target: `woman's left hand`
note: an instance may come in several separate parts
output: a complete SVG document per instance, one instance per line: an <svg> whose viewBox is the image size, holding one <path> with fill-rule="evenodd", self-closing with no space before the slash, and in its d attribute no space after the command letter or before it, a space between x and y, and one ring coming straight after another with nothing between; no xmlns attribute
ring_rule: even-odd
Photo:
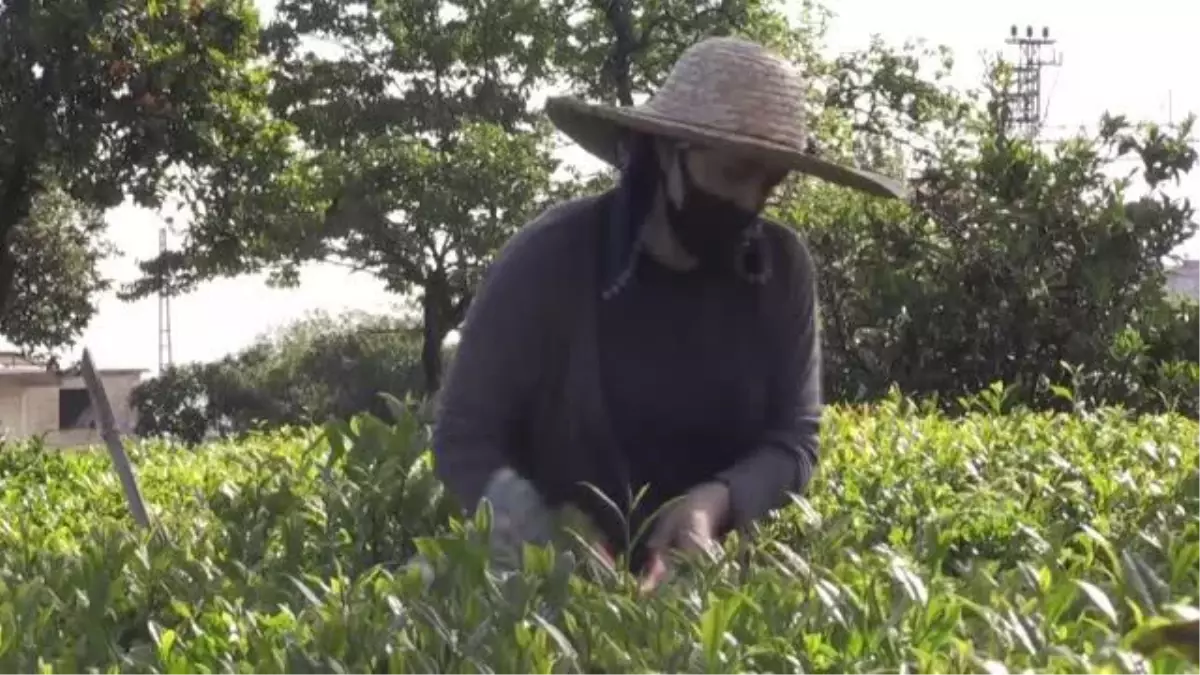
<svg viewBox="0 0 1200 675"><path fill-rule="evenodd" d="M699 485L691 490L662 516L647 543L650 554L648 568L642 579L641 588L643 592L651 590L660 584L668 572L667 555L672 548L687 552L700 552L714 558L718 549L717 536L729 516L730 498L728 487L722 483L711 482Z"/></svg>

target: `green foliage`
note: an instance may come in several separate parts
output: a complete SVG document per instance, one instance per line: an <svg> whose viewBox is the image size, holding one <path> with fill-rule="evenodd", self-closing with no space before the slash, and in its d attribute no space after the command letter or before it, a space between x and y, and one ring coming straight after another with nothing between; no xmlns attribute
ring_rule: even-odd
<svg viewBox="0 0 1200 675"><path fill-rule="evenodd" d="M274 336L265 337L239 353L213 363L176 366L138 386L130 398L138 417L136 433L142 436L169 436L195 445L208 435L241 435L255 429L346 420L363 411L389 421L391 413L378 394L424 396L420 364L420 330L401 320L350 313L336 318L318 314L292 324Z"/></svg>
<svg viewBox="0 0 1200 675"><path fill-rule="evenodd" d="M60 189L75 200L84 220L127 199L156 208L171 191L198 212L217 211L233 177L252 183L247 173L276 170L283 149L278 125L263 116L266 90L262 70L255 64L258 36L257 16L249 0L127 2L123 0L64 0L53 2L7 2L0 6L0 314L16 342L33 347L57 347L75 337L90 313L84 294L98 289L89 266L97 227L77 229L65 223L61 207L38 209L41 197ZM39 277L61 271L79 285L68 292L36 283ZM40 259L25 247L38 244L50 246ZM45 308L30 314L33 303Z"/></svg>
<svg viewBox="0 0 1200 675"><path fill-rule="evenodd" d="M153 378L143 381L131 392L130 403L137 416L135 433L140 436L168 436L188 445L193 445L202 441L209 432L211 412L208 408L206 396L209 374L214 367L206 364L188 364L183 366L173 365Z"/></svg>
<svg viewBox="0 0 1200 675"><path fill-rule="evenodd" d="M798 53L792 48L804 35L788 24L782 4L773 0L725 0L721 1L653 0L638 2L623 0L601 4L579 0L564 0L554 4L553 63L573 92L588 99L623 105L632 105L642 96L659 88L682 51L700 39L710 35L742 34L789 53Z"/></svg>
<svg viewBox="0 0 1200 675"><path fill-rule="evenodd" d="M99 263L115 251L103 236L105 224L100 210L70 198L61 188L48 186L36 197L27 223L12 234L9 253L15 266L13 287L0 317L0 335L15 346L31 354L46 355L61 346L75 342L97 311L96 301L99 295L110 287L110 282L101 276Z"/></svg>
<svg viewBox="0 0 1200 675"><path fill-rule="evenodd" d="M553 182L559 164L553 159L554 139L546 122L527 104L535 90L552 85L626 95L661 81L680 52L701 35L738 29L755 30L780 41L790 36L775 2L610 4L609 8L573 0L557 3L529 1L490 4L420 1L379 3L309 0L281 3L264 42L275 67L271 107L296 128L301 148L293 162L236 201L243 209L232 217L202 220L192 225L186 249L145 265L146 277L126 289L126 297L142 297L164 283L181 290L213 277L268 269L277 283L295 283L299 264L314 260L335 261L379 276L391 291L409 296L421 307L425 389L438 389L442 341L462 322L475 287L492 255L514 231L551 203L605 183L604 177L588 180L567 169L564 181ZM305 46L314 39L331 47L314 53ZM637 35L626 34L628 22L637 22Z"/></svg>
<svg viewBox="0 0 1200 675"><path fill-rule="evenodd" d="M1077 408L1081 402L1088 405L1119 404L1141 413L1173 409L1194 418L1200 416L1200 320L1200 309L1194 301L1188 299L1162 302L1133 312L1130 322L1115 334L1111 345L1098 367L1065 366L1074 395L1065 398Z"/></svg>
<svg viewBox="0 0 1200 675"><path fill-rule="evenodd" d="M898 384L904 392L952 402L997 380L1015 383L1023 400L1045 406L1069 406L1053 389L1074 377L1081 398L1073 404L1119 402L1139 410L1198 409L1189 402L1197 350L1131 354L1130 330L1152 345L1163 330L1144 316L1162 316L1162 258L1196 230L1191 205L1166 196L1165 185L1193 168L1196 153L1184 142L1189 124L1174 132L1105 115L1095 136L1044 147L1013 136L1004 104L1012 68L998 66L982 92L957 92L946 83L954 61L947 50L917 43L893 47L875 39L864 49L830 58L823 53L828 13L814 1L795 7L775 0L611 2L572 0L491 4L426 0L378 3L295 0L281 3L261 46L271 65L271 110L288 124L238 148L234 178L200 182L220 186L226 199L193 221L184 249L145 264L146 277L125 289L126 297L143 297L163 285L181 291L213 277L268 270L274 283L295 283L301 263L324 259L369 272L420 307L424 390L438 388L444 338L462 321L482 272L505 239L549 202L608 186L611 176L556 175L553 136L528 103L534 91L551 86L599 101L633 104L661 84L681 51L706 34L741 34L757 39L796 61L811 80L814 152L899 175L917 175L915 205L884 204L807 178L791 181L773 205L774 215L804 231L818 260L827 357L826 390L833 400L876 399ZM1135 201L1122 162L1136 158L1152 193ZM294 154L277 152L284 130L295 130Z"/></svg>
<svg viewBox="0 0 1200 675"><path fill-rule="evenodd" d="M583 551L529 550L524 570L513 576L491 573L485 562L486 515L461 524L431 471L427 430L390 400L400 424L390 427L370 416L310 429L287 429L185 453L155 441L130 449L155 526L152 533L134 532L117 477L104 453L52 453L36 448L5 448L0 460L0 670L24 672L772 672L1195 672L1164 627L1176 618L1194 619L1200 566L1197 424L1178 416L1130 417L1114 409L1081 416L1018 411L998 417L995 392L970 403L973 412L956 421L896 398L872 407L832 408L824 426L824 466L807 498L778 513L754 541L731 542L724 562L685 565L668 585L650 597L638 597L632 577L593 566ZM1133 645L1157 648L1147 663L1134 652Z"/></svg>
<svg viewBox="0 0 1200 675"><path fill-rule="evenodd" d="M1072 139L1047 149L1010 135L997 92L986 107L973 110L953 136L929 132L932 161L907 154L918 169L916 208L881 203L805 181L778 203L778 215L804 230L818 259L826 356L826 389L834 401L882 397L893 385L915 396L938 396L947 403L998 380L1014 383L1025 401L1047 406L1057 403L1050 385L1065 381L1064 362L1082 368L1097 385L1081 386L1081 392L1100 401L1159 410L1174 400L1195 416L1193 371L1199 355L1195 340L1157 336L1183 335L1188 328L1164 297L1163 259L1197 230L1191 204L1167 196L1165 183L1192 169L1197 155L1185 142L1187 123L1175 137L1151 125L1133 125L1120 118L1103 117L1097 137ZM1129 177L1110 177L1129 158L1140 159L1151 194L1132 200ZM939 129L960 115L952 97L941 101L944 111L926 118ZM1144 351L1138 341L1159 345Z"/></svg>
<svg viewBox="0 0 1200 675"><path fill-rule="evenodd" d="M333 261L379 276L390 291L411 296L420 304L424 331L422 361L428 390L438 386L442 342L462 320L486 260L511 234L556 196L550 181L556 168L547 126L526 110L525 99L546 79L546 15L535 0L505 3L421 2L386 3L313 1L280 3L263 42L274 66L271 108L296 128L299 150L288 166L238 197L238 212L192 224L189 244L182 252L145 265L149 277L127 289L128 298L149 294L165 275L175 289L184 289L211 277L267 269L278 284L296 283L298 265L310 261ZM306 48L315 39L333 47L317 54ZM238 245L219 246L232 238Z"/></svg>

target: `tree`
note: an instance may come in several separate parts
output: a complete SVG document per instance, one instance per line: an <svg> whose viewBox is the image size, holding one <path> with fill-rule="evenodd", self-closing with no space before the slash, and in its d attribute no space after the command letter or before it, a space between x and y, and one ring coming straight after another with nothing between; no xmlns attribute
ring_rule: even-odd
<svg viewBox="0 0 1200 675"><path fill-rule="evenodd" d="M650 0L646 2L627 0L562 0L555 6L555 19L560 23L556 35L554 64L563 84L576 94L592 100L630 106L641 96L658 89L683 51L703 37L734 34L745 35L795 58L806 54L807 30L788 23L782 3L774 0ZM806 19L815 16L806 5Z"/></svg>
<svg viewBox="0 0 1200 675"><path fill-rule="evenodd" d="M411 1L386 3L307 0L280 3L267 42L276 67L271 105L297 128L306 153L234 218L193 222L188 243L181 253L146 266L147 279L126 291L126 298L152 293L160 273L174 279L175 288L185 288L213 276L270 269L275 283L296 283L298 266L307 261L331 261L378 276L397 294L415 293L423 318L426 388L436 391L441 373L441 347L446 335L462 321L474 287L489 256L519 227L556 195L550 181L556 167L548 127L536 121L524 102L546 75L548 19L536 0L501 3ZM333 46L318 56L305 46L314 41ZM239 246L218 246L229 238Z"/></svg>
<svg viewBox="0 0 1200 675"><path fill-rule="evenodd" d="M418 288L424 336L422 354L426 390L437 391L442 371L442 348L446 335L462 322L479 279L492 253L551 199L551 175L555 165L544 132L508 133L493 124L466 125L454 134L458 137L442 151L418 142L369 166L359 166L329 213L325 257L351 261L355 268L369 270L385 280L390 291L401 293ZM382 177L389 174L403 179L400 185Z"/></svg>
<svg viewBox="0 0 1200 675"><path fill-rule="evenodd" d="M557 9L564 26L558 30L554 62L562 84L573 93L592 100L629 106L658 89L683 51L700 39L714 35L737 35L751 39L790 59L809 81L808 109L813 140L820 151L860 165L899 174L912 153L926 151L929 134L950 131L968 110L943 83L953 63L946 48L927 49L921 44L908 44L896 49L875 38L867 49L848 52L830 60L824 49L830 14L820 3L806 0L797 6L777 0L709 0L702 2L667 0L634 3L627 0L562 0ZM933 59L940 65L930 79L919 71ZM798 20L790 20L787 15L798 9Z"/></svg>
<svg viewBox="0 0 1200 675"><path fill-rule="evenodd" d="M833 400L875 398L896 384L909 393L954 396L979 391L997 380L1020 383L1023 401L1044 404L1051 392L1047 384L1064 376L1059 359L1084 365L1089 374L1132 369L1126 332L1144 332L1156 351L1163 351L1164 335L1185 334L1195 314L1161 308L1161 260L1196 229L1189 204L1168 199L1159 187L1190 169L1196 156L1177 133L1107 118L1098 137L1065 144L1048 153L1008 133L1004 106L1006 74L999 68L985 92L959 92L945 84L954 62L948 50L915 43L892 47L875 38L865 49L826 59L822 50L826 13L816 4L805 4L799 26L784 21L780 5L771 2L631 3L618 1L572 4L574 30L561 33L558 61L582 96L629 105L658 86L680 51L704 33L736 33L751 37L792 58L811 77L812 127L816 149L828 157L915 179L917 195L913 205L884 202L797 175L786 183L772 206L773 214L806 234L818 260L827 367L825 388ZM1144 408L1144 400L1107 392L1132 392L1140 382L1172 380L1177 391L1195 390L1195 367L1176 367L1172 359L1196 360L1194 349L1180 347L1168 360L1142 359L1154 371L1129 373L1133 386L1101 380L1093 389L1103 398ZM1115 162L1139 158L1152 197L1128 201L1128 181L1107 178Z"/></svg>
<svg viewBox="0 0 1200 675"><path fill-rule="evenodd" d="M410 394L420 399L424 394L420 352L422 333L419 326L394 318L355 314L333 317L317 314L287 326L275 335L265 336L242 351L215 362L175 367L138 386L130 400L138 412L137 434L147 436L170 435L195 444L208 435L235 435L262 428L321 423L331 419L346 420L363 411L389 421L392 414L379 394L387 393L402 399Z"/></svg>
<svg viewBox="0 0 1200 675"><path fill-rule="evenodd" d="M130 403L136 414L135 434L144 437L168 436L188 445L197 445L205 439L210 429L209 415L206 409L206 387L209 364L188 364L181 366L172 365L152 379L142 382L131 392Z"/></svg>
<svg viewBox="0 0 1200 675"><path fill-rule="evenodd" d="M1052 404L1051 384L1067 378L1062 363L1080 366L1088 373L1121 370L1114 350L1129 327L1159 333L1141 317L1165 316L1161 261L1195 231L1194 214L1189 203L1169 198L1161 188L1193 167L1197 155L1185 142L1190 122L1176 134L1119 118L1103 116L1094 137L1078 137L1045 149L1011 133L1004 104L1008 74L1000 67L989 80L990 91L968 110L958 131L937 137L917 169L915 205L886 204L818 187L794 194L781 210L787 220L803 224L821 266L821 293L826 353L826 388L833 399L874 398L896 384L910 395L940 395L950 406L959 395L974 393L997 381L1016 384L1019 400L1038 405ZM1131 199L1129 177L1110 177L1124 159L1138 159L1150 193L1146 198Z"/></svg>
<svg viewBox="0 0 1200 675"><path fill-rule="evenodd" d="M28 220L12 234L9 252L13 267L13 287L5 310L0 315L0 334L15 346L29 353L47 354L59 346L71 343L80 335L96 312L95 298L111 286L100 274L99 263L115 249L102 237L105 226L100 210L73 200L54 183L47 181L47 189L36 196Z"/></svg>
<svg viewBox="0 0 1200 675"><path fill-rule="evenodd" d="M707 34L749 35L794 59L811 78L812 131L817 151L833 158L915 178L914 204L885 203L797 175L778 196L772 212L805 232L819 264L826 355L826 389L833 399L872 398L896 384L913 395L938 394L950 400L998 381L1017 382L1027 402L1045 401L1064 360L1099 373L1132 354L1129 330L1167 345L1179 331L1146 323L1147 317L1178 316L1161 308L1161 257L1196 229L1189 204L1164 197L1160 185L1192 167L1196 153L1161 129L1106 117L1097 136L1043 149L1009 133L1004 102L1005 73L998 69L991 92L956 92L944 84L952 62L949 53L915 44L894 48L875 40L866 49L830 59L823 56L824 12L810 3L799 26L787 22L780 2L754 0L690 3L563 0L492 7L429 0L364 5L313 1L285 3L270 40L278 69L272 105L300 130L307 154L256 190L248 190L220 219L200 219L188 249L146 270L173 269L183 285L216 275L268 268L287 283L304 260L331 259L380 275L395 292L418 291L422 303L425 382L436 389L441 339L461 320L480 272L499 243L538 206L579 186L551 187L547 136L523 101L536 86L550 82L587 98L629 105L661 84L682 50ZM1140 157L1152 197L1131 201L1128 181L1108 178L1114 158ZM319 56L301 50L303 38L335 43L339 49ZM1155 378L1138 376L1099 390L1128 391ZM933 60L940 68L929 78L921 67Z"/></svg>
<svg viewBox="0 0 1200 675"><path fill-rule="evenodd" d="M552 201L605 185L605 177L585 181L574 175L556 183L550 129L526 103L536 89L551 84L628 103L636 88L659 84L682 49L704 35L745 29L801 54L805 40L796 38L775 3L743 0L714 3L586 3L581 1L492 3L411 0L377 3L300 0L282 3L266 40L275 62L272 103L277 114L297 126L306 158L295 162L229 210L231 217L193 221L185 248L144 266L145 278L123 291L128 299L150 294L166 280L172 290L184 290L210 277L269 270L274 283L295 284L301 263L328 260L379 276L395 293L415 293L423 317L425 370L428 390L437 390L444 337L463 320L475 286L492 253L521 225ZM322 44L319 54L308 46Z"/></svg>
<svg viewBox="0 0 1200 675"><path fill-rule="evenodd" d="M199 208L219 203L227 177L269 166L268 157L284 162L286 130L263 116L266 90L262 71L251 64L257 53L257 17L249 1L164 0L134 3L118 0L60 0L49 3L14 0L0 4L0 313L7 331L30 344L71 338L86 321L78 293L40 287L37 292L59 294L36 299L32 285L21 288L19 298L12 293L18 280L29 285L52 271L29 268L35 264L74 265L86 257L60 251L58 260L40 259L16 248L68 235L31 216L42 194L60 189L89 215L120 204L127 196L143 206L158 206L172 191ZM67 319L28 337L19 336L34 307L67 300Z"/></svg>

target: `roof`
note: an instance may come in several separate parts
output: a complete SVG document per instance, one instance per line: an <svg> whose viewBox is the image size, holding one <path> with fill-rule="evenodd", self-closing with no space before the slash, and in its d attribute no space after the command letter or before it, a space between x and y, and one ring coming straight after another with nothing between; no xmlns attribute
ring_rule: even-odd
<svg viewBox="0 0 1200 675"><path fill-rule="evenodd" d="M1179 266L1166 270L1167 282L1167 287L1169 291L1176 294L1188 296L1194 299L1200 300L1200 260L1187 259L1181 262Z"/></svg>
<svg viewBox="0 0 1200 675"><path fill-rule="evenodd" d="M62 378L59 374L42 369L14 368L0 367L0 381L8 383L18 383L28 385L53 386L58 385Z"/></svg>
<svg viewBox="0 0 1200 675"><path fill-rule="evenodd" d="M50 385L60 383L64 377L80 377L81 371L77 365L62 370L54 362L38 363L17 351L3 350L0 353L0 377L6 381L20 381L30 384ZM113 369L97 369L100 376L138 376L149 371L143 368L117 368Z"/></svg>
<svg viewBox="0 0 1200 675"><path fill-rule="evenodd" d="M38 364L30 359L20 352L8 350L0 351L0 369L7 368L17 368L26 367L41 370L45 370L44 366Z"/></svg>

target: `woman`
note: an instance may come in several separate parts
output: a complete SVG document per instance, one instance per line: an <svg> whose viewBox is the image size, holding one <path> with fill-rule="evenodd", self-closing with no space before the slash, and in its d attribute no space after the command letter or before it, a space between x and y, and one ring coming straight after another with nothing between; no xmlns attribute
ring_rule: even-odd
<svg viewBox="0 0 1200 675"><path fill-rule="evenodd" d="M555 206L524 228L501 251L474 299L443 389L434 437L435 468L451 493L471 508L485 496L492 504L496 540L543 541L549 536L549 510L570 504L591 518L611 552L628 554L632 568L657 576L668 549L709 549L724 533L749 524L804 490L817 463L821 395L815 272L808 251L793 231L758 217L772 190L793 170L882 196L903 198L903 189L888 178L826 162L810 153L804 125L804 83L789 63L754 44L737 38L708 38L684 52L659 93L644 106L625 108L592 105L568 98L550 99L546 111L557 127L591 153L623 169L619 186L608 193ZM630 546L629 536L671 499L651 524L649 538ZM647 489L634 509L629 498ZM596 494L610 497L622 514Z"/></svg>

